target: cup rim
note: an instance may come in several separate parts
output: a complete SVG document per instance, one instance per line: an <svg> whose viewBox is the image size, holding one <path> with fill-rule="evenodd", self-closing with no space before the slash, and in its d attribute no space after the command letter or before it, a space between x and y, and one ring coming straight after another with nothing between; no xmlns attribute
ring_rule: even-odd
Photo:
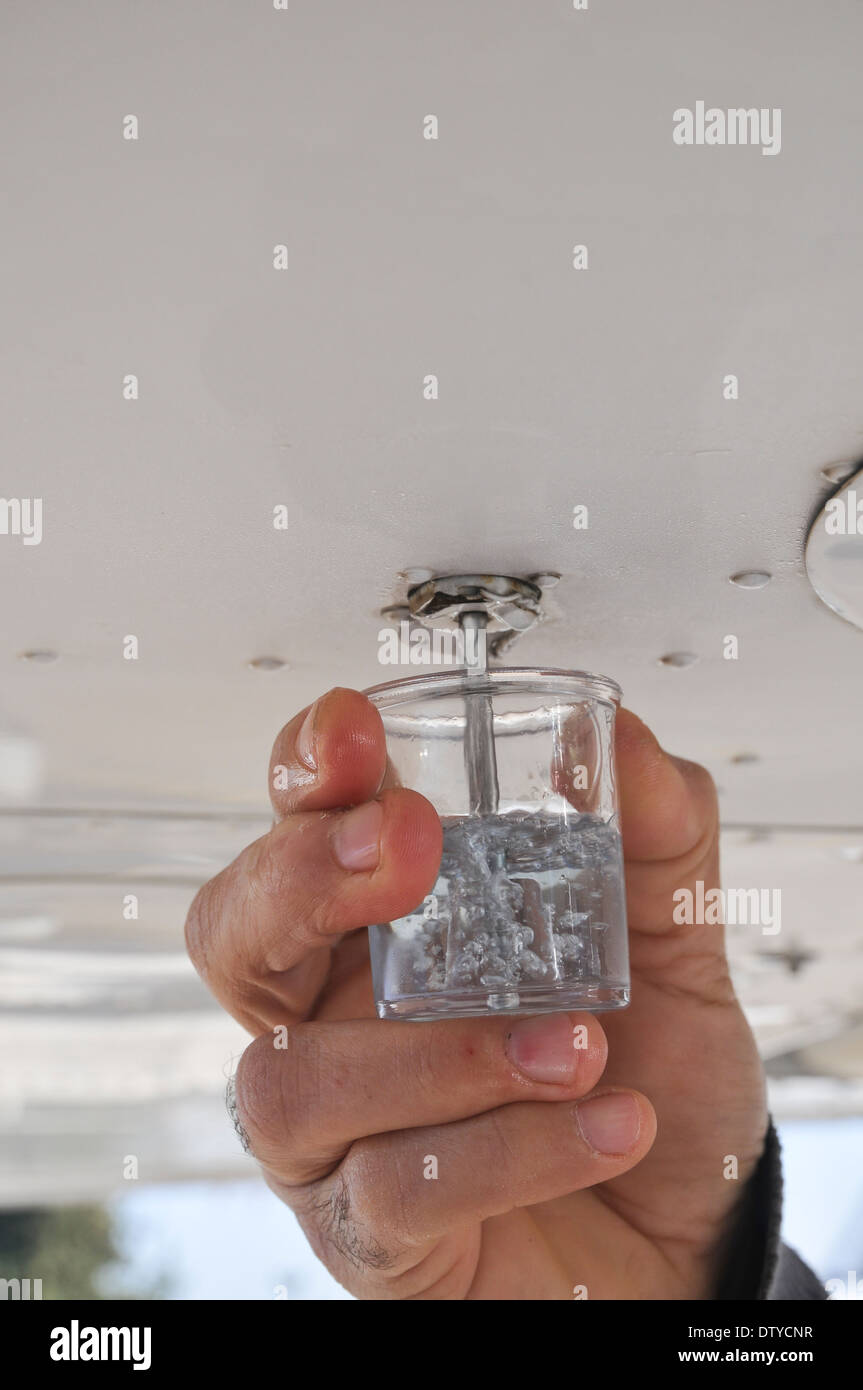
<svg viewBox="0 0 863 1390"><path fill-rule="evenodd" d="M379 709L389 709L401 704L421 698L434 698L468 690L478 693L525 690L535 687L537 692L545 695L557 693L570 696L580 692L595 700L603 700L619 707L622 697L621 687L611 678L593 673L555 668L492 668L482 673L476 673L463 666L449 671L406 677L364 689L362 693Z"/></svg>

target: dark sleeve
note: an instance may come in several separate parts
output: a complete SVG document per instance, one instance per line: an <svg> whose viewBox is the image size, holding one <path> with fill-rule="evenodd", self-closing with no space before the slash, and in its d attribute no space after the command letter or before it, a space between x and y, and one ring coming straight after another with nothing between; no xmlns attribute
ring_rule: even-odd
<svg viewBox="0 0 863 1390"><path fill-rule="evenodd" d="M724 1253L722 1271L716 1294L717 1300L827 1300L826 1289L813 1272L792 1249L781 1242L781 1222L783 1189L780 1141L771 1120L769 1124L761 1159L745 1190L735 1224Z"/></svg>

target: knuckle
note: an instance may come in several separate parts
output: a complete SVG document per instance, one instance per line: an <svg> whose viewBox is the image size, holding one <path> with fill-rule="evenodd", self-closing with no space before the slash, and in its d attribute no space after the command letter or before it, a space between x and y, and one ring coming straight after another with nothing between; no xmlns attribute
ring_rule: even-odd
<svg viewBox="0 0 863 1390"><path fill-rule="evenodd" d="M192 963L203 980L208 983L212 972L214 946L223 900L223 879L220 875L201 886L189 907L184 929L186 949Z"/></svg>
<svg viewBox="0 0 863 1390"><path fill-rule="evenodd" d="M374 1234L378 1245L389 1250L394 1260L405 1251L424 1245L431 1237L428 1229L430 1212L429 1203L433 1187L422 1177L430 1140L429 1136L412 1139L407 1136L379 1135L355 1144L342 1166L351 1194L352 1211L357 1228Z"/></svg>
<svg viewBox="0 0 863 1390"><path fill-rule="evenodd" d="M412 1241L403 1219L404 1189L400 1177L399 1145L393 1144L389 1136L376 1136L355 1144L343 1162L329 1191L330 1204L336 1203L339 1216L338 1224L329 1223L329 1235L340 1240L343 1255L349 1252L354 1262L378 1270L388 1269L396 1263L399 1255Z"/></svg>
<svg viewBox="0 0 863 1390"><path fill-rule="evenodd" d="M309 1138L320 1130L320 1116L327 1097L321 1043L314 1026L298 1024L287 1029L283 1044L276 1048L274 1033L263 1034L246 1049L238 1067L235 1082L237 1117L248 1137L250 1146L259 1158L277 1157L281 1168L288 1169L291 1155L306 1144Z"/></svg>
<svg viewBox="0 0 863 1390"><path fill-rule="evenodd" d="M328 1089L328 1080L322 1040L318 1029L313 1025L298 1024L287 1030L287 1047L277 1054L278 1107L282 1134L290 1137L293 1143L320 1131L322 1112L326 1104ZM274 1051L270 1038L270 1050Z"/></svg>
<svg viewBox="0 0 863 1390"><path fill-rule="evenodd" d="M282 902L290 890L292 866L288 852L288 838L290 831L290 822L285 821L277 825L255 845L250 874L250 884L255 894L271 902Z"/></svg>
<svg viewBox="0 0 863 1390"><path fill-rule="evenodd" d="M282 937L278 957L267 962L273 970L282 970L287 967L281 956L289 956L292 962L297 952L305 950L321 936L330 937L343 931L342 910L338 892L327 885L319 868L314 869L320 848L318 839L319 829L330 817L330 813L322 812L319 817L295 822L291 817L281 821L255 846L249 875L250 915L254 917L255 901L268 918L279 918L282 923Z"/></svg>
<svg viewBox="0 0 863 1390"><path fill-rule="evenodd" d="M283 1146L287 1136L281 1101L282 1095L282 1078L279 1074L284 1054L274 1049L272 1036L266 1034L254 1040L241 1056L234 1080L234 1094L237 1122L247 1138L250 1151L263 1162Z"/></svg>
<svg viewBox="0 0 863 1390"><path fill-rule="evenodd" d="M317 1199L309 1225L303 1224L308 1233L310 1225L314 1231L313 1245L320 1258L330 1268L335 1263L346 1264L362 1277L391 1270L397 1260L397 1255L354 1208L354 1196L340 1173L324 1196Z"/></svg>
<svg viewBox="0 0 863 1390"><path fill-rule="evenodd" d="M202 918L205 911L204 896L210 885L206 883L195 895L187 913L184 928L186 951L196 969L200 971L204 961Z"/></svg>

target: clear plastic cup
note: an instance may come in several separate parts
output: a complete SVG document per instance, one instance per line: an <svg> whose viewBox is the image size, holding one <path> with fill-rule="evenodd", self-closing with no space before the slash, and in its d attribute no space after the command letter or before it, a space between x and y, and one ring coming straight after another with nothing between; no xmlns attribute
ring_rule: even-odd
<svg viewBox="0 0 863 1390"><path fill-rule="evenodd" d="M442 817L445 847L437 880L429 896L405 917L369 928L376 1007L381 1018L423 1019L584 1009L594 1011L625 1007L630 999L623 867L614 766L614 721L621 693L614 681L587 673L506 667L477 674L463 670L395 681L365 691L383 718L390 764L400 784L425 795Z"/></svg>

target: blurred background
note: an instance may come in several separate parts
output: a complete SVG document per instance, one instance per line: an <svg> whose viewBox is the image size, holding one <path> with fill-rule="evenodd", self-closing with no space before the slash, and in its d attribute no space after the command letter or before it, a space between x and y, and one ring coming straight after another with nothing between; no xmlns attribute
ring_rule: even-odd
<svg viewBox="0 0 863 1390"><path fill-rule="evenodd" d="M417 670L380 667L377 633L415 571L558 572L546 622L519 640L511 661L607 672L669 749L707 764L720 787L725 887L781 892L781 931L729 927L733 973L763 1054L786 1157L785 1236L819 1272L855 1297L863 1253L863 758L860 737L861 632L822 604L807 580L803 544L820 506L863 458L863 201L859 77L863 8L846 0L731 0L710 8L676 0L531 6L512 0L267 5L217 0L84 0L7 9L2 18L4 249L0 272L3 499L42 499L42 539L0 533L0 1277L42 1277L45 1297L343 1298L238 1146L224 1109L225 1082L247 1039L209 998L184 956L182 924L195 889L268 827L266 769L273 736L293 713L334 683L362 687ZM675 146L671 115L697 102L782 110L782 151Z"/></svg>

